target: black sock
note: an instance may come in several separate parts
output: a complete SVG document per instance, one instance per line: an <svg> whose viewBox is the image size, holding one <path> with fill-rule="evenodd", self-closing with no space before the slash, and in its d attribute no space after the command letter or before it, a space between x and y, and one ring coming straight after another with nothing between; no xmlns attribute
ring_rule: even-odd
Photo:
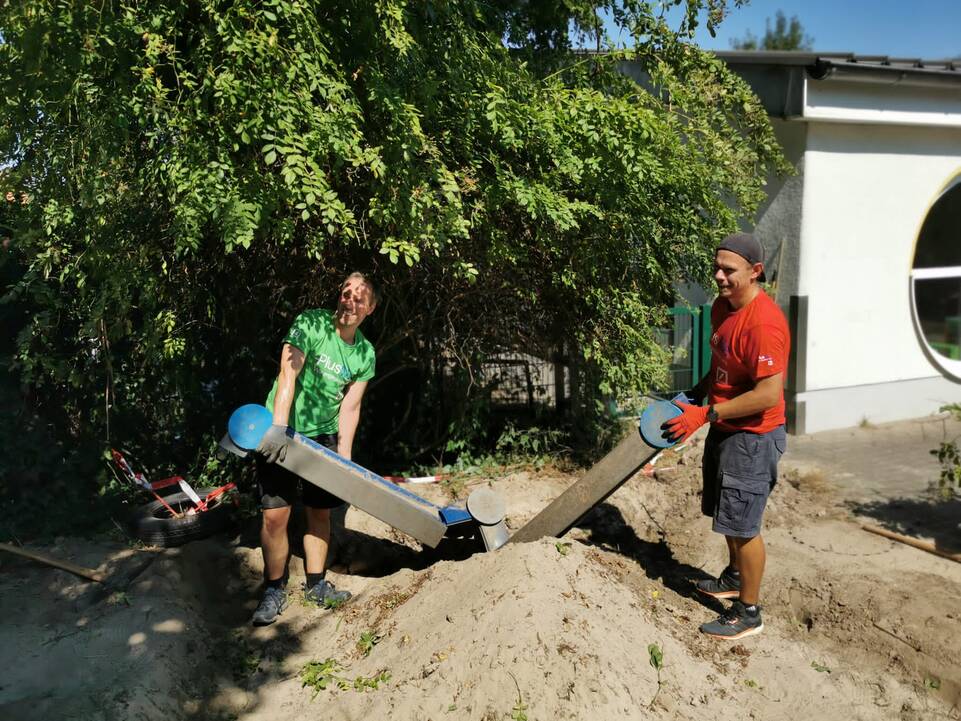
<svg viewBox="0 0 961 721"><path fill-rule="evenodd" d="M739 578L740 574L739 570L729 565L723 573L736 578Z"/></svg>
<svg viewBox="0 0 961 721"><path fill-rule="evenodd" d="M325 571L320 573L306 573L306 584L308 588L311 588L325 578Z"/></svg>
<svg viewBox="0 0 961 721"><path fill-rule="evenodd" d="M286 585L286 579L283 575L279 578L274 580L267 580L265 584L266 588L271 588L284 589Z"/></svg>

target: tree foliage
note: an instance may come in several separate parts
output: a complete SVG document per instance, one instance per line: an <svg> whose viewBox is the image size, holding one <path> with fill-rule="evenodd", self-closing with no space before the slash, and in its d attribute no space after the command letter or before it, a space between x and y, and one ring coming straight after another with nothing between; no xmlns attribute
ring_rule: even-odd
<svg viewBox="0 0 961 721"><path fill-rule="evenodd" d="M778 10L776 14L773 29L769 17L765 22L766 28L763 37L759 42L757 36L748 30L743 38L730 41L732 48L736 50L798 51L796 50L809 51L813 48L814 38L806 34L802 25L797 16L792 16L789 21L782 11Z"/></svg>
<svg viewBox="0 0 961 721"><path fill-rule="evenodd" d="M29 404L77 447L127 443L156 460L183 464L221 430L232 407L263 398L274 373L279 340L297 311L330 303L337 283L348 269L373 270L386 287L386 300L367 323L378 353L378 375L369 393L371 432L418 452L441 446L453 421L470 407L472 370L486 354L516 348L546 357L559 350L576 359L605 393L626 395L650 386L663 367L653 333L680 277L706 278L714 242L756 211L767 172L786 168L761 106L744 83L689 41L702 16L713 30L726 8L724 0L688 0L680 29L668 28L648 3L357 0L332 5L314 0L221 0L88 2L0 2L1 185L20 200L4 205L6 306L16 341L11 360ZM637 45L629 51L586 54L572 48L571 34L597 34L601 10L630 32ZM627 63L647 79L641 86L621 73Z"/></svg>

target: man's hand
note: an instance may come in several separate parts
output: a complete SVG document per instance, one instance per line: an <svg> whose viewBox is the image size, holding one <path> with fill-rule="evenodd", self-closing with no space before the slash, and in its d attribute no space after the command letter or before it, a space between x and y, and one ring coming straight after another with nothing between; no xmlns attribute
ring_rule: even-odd
<svg viewBox="0 0 961 721"><path fill-rule="evenodd" d="M264 434L257 448L257 452L263 454L267 463L273 463L285 460L287 446L290 440L286 432L288 426L273 424Z"/></svg>
<svg viewBox="0 0 961 721"><path fill-rule="evenodd" d="M661 436L670 442L683 442L707 422L708 407L697 406L675 401L676 406L682 410L682 414L665 422L661 427L664 432Z"/></svg>

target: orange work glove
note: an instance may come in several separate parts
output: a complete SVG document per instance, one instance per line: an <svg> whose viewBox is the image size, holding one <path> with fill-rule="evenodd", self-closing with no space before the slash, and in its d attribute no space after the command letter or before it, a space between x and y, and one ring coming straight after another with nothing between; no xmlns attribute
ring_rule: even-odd
<svg viewBox="0 0 961 721"><path fill-rule="evenodd" d="M708 406L696 406L681 402L675 402L676 406L682 410L682 414L665 422L661 427L664 432L661 436L670 442L683 442L707 422Z"/></svg>

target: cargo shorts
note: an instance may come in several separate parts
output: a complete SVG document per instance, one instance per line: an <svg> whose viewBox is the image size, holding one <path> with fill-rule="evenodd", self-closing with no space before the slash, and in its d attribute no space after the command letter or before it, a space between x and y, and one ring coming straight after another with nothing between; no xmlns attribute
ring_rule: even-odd
<svg viewBox="0 0 961 721"><path fill-rule="evenodd" d="M778 462L786 449L786 432L783 425L771 431L760 434L747 431L726 432L712 427L705 443L702 470L703 476L702 513L713 519L712 530L725 536L751 538L760 534L762 518L767 500L776 483Z"/></svg>
<svg viewBox="0 0 961 721"><path fill-rule="evenodd" d="M266 509L282 508L294 505L299 496L304 506L319 509L331 509L345 504L340 498L301 478L277 464L267 462L257 453L256 464L256 475L261 508ZM314 436L312 440L333 451L337 451L338 434Z"/></svg>

